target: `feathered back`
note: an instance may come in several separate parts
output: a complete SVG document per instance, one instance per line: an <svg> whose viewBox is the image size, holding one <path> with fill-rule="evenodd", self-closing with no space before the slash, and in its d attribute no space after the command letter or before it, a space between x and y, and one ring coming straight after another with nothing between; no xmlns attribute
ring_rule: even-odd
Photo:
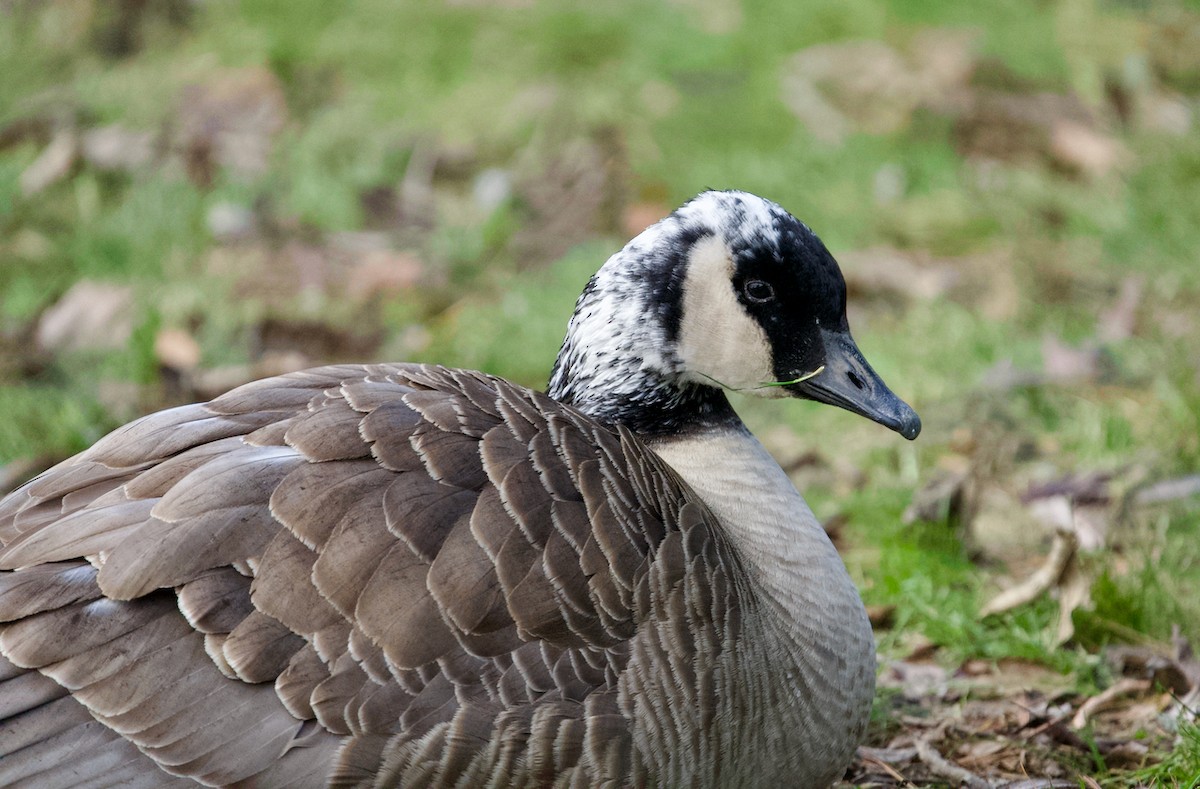
<svg viewBox="0 0 1200 789"><path fill-rule="evenodd" d="M157 768L206 783L378 785L595 785L645 782L656 757L640 752L676 739L683 720L694 754L710 753L716 674L696 671L696 654L714 655L736 643L741 613L736 559L707 508L673 471L628 431L606 427L543 395L479 373L415 365L329 366L248 384L207 404L172 409L137 420L31 482L0 503L0 688L0 784L83 785L85 778L167 786Z"/></svg>

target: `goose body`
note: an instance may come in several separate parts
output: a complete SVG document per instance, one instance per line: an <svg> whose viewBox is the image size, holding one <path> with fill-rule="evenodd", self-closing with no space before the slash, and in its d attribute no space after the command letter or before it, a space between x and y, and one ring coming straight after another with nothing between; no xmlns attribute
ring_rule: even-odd
<svg viewBox="0 0 1200 789"><path fill-rule="evenodd" d="M0 501L0 785L37 787L206 785L439 787L644 786L682 787L827 786L842 774L864 732L874 685L874 644L862 603L837 554L800 495L732 410L720 386L821 400L858 412L913 438L920 429L916 415L884 386L849 339L841 272L812 232L774 203L740 192L705 192L633 240L593 277L577 304L546 395L481 373L410 364L325 367L251 383L207 403L172 409L134 421Z"/></svg>

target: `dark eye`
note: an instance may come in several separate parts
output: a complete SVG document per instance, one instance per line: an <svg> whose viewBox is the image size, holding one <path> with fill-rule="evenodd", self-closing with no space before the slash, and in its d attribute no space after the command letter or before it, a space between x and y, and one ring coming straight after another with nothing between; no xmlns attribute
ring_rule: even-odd
<svg viewBox="0 0 1200 789"><path fill-rule="evenodd" d="M775 298L774 288L768 283L763 280L752 279L745 282L743 290L748 300L757 303L763 303L771 301Z"/></svg>

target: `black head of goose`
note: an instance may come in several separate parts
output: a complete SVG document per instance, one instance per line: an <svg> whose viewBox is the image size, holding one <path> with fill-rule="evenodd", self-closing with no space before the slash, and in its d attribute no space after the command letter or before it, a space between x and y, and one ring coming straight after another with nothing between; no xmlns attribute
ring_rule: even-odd
<svg viewBox="0 0 1200 789"><path fill-rule="evenodd" d="M868 366L847 331L844 282L833 258L810 230L774 203L740 192L706 192L643 233L605 263L580 297L546 395L480 373L409 364L326 367L251 383L205 404L177 408L138 419L9 495L0 509L0 785L72 786L254 783L260 786L824 786L843 772L866 726L874 682L873 640L862 603L834 549L795 488L733 412L721 387L823 401L857 412L913 439L921 423Z"/></svg>

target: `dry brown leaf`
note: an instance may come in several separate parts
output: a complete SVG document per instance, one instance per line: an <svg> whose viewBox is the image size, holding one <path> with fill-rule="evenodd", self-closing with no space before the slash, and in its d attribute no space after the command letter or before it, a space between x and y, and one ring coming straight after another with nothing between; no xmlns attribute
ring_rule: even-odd
<svg viewBox="0 0 1200 789"><path fill-rule="evenodd" d="M1074 557L1078 542L1073 531L1060 530L1055 533L1050 551L1044 564L1024 581L998 594L982 607L979 615L984 617L1004 612L1031 602L1055 586L1064 573Z"/></svg>
<svg viewBox="0 0 1200 789"><path fill-rule="evenodd" d="M918 261L913 255L886 247L874 247L869 249L841 252L838 257L846 281L849 297L854 298L876 298L895 299L907 303L930 301L948 292L958 279L957 273L952 266L942 262Z"/></svg>
<svg viewBox="0 0 1200 789"><path fill-rule="evenodd" d="M955 134L958 147L963 155L976 159L1008 161L1029 164L1044 163L1088 178L1102 176L1123 163L1129 156L1119 141L1100 127L1094 114L1077 96L1051 93L1013 93L993 90L977 92L956 123Z"/></svg>
<svg viewBox="0 0 1200 789"><path fill-rule="evenodd" d="M1068 530L1074 532L1080 550L1087 552L1097 551L1106 546L1112 511L1110 502L1074 504L1068 496L1056 495L1031 501L1028 506L1029 512L1042 523L1051 529Z"/></svg>
<svg viewBox="0 0 1200 789"><path fill-rule="evenodd" d="M199 366L202 358L202 351L199 344L191 334L181 328L167 328L159 331L155 337L154 346L155 357L161 365L177 371L184 372L192 370Z"/></svg>
<svg viewBox="0 0 1200 789"><path fill-rule="evenodd" d="M394 297L416 286L424 273L424 262L414 254L387 249L377 249L363 253L351 269L345 286L347 295L353 302L364 303L378 297Z"/></svg>
<svg viewBox="0 0 1200 789"><path fill-rule="evenodd" d="M1073 120L1062 120L1052 124L1050 135L1049 152L1053 161L1067 170L1092 178L1102 177L1130 160L1130 153L1121 142L1111 135L1102 132L1090 125Z"/></svg>
<svg viewBox="0 0 1200 789"><path fill-rule="evenodd" d="M82 279L74 285L53 305L46 310L39 319L36 331L36 342L41 349L52 352L83 350L111 349L124 347L133 331L133 292L130 287Z"/></svg>
<svg viewBox="0 0 1200 789"><path fill-rule="evenodd" d="M27 166L20 176L19 181L22 196L29 197L35 195L67 176L77 161L79 150L79 142L74 129L63 129L56 133L49 143L35 160Z"/></svg>
<svg viewBox="0 0 1200 789"><path fill-rule="evenodd" d="M1073 612L1079 608L1089 606L1091 598L1092 577L1082 569L1077 561L1070 561L1058 582L1059 592L1059 612L1054 644L1060 645L1070 640L1074 633Z"/></svg>
<svg viewBox="0 0 1200 789"><path fill-rule="evenodd" d="M153 132L129 130L117 124L88 129L80 136L80 151L83 159L89 166L98 170L119 172L136 170L149 165L155 156L156 136Z"/></svg>
<svg viewBox="0 0 1200 789"><path fill-rule="evenodd" d="M879 677L879 686L899 688L906 699L914 701L931 697L942 698L948 690L948 672L936 663L925 662L893 661Z"/></svg>
<svg viewBox="0 0 1200 789"><path fill-rule="evenodd" d="M977 767L987 765L994 761L993 757L1009 748L1008 744L1002 740L994 739L984 739L965 743L956 750L955 757L960 763L967 764Z"/></svg>
<svg viewBox="0 0 1200 789"><path fill-rule="evenodd" d="M1122 678L1101 693L1085 701L1079 708L1071 720L1071 725L1077 729L1082 729L1087 725L1089 718L1098 712L1112 705L1125 695L1141 695L1151 691L1153 684L1151 680L1143 679Z"/></svg>
<svg viewBox="0 0 1200 789"><path fill-rule="evenodd" d="M1139 505L1146 505L1163 503L1175 501L1200 495L1200 474L1194 474L1154 483L1141 488L1134 496L1135 503Z"/></svg>
<svg viewBox="0 0 1200 789"><path fill-rule="evenodd" d="M1155 683L1178 694L1185 694L1192 688L1195 682L1178 660L1167 657L1154 648L1144 645L1113 645L1106 648L1105 653L1106 662L1116 674L1143 679L1152 679Z"/></svg>

